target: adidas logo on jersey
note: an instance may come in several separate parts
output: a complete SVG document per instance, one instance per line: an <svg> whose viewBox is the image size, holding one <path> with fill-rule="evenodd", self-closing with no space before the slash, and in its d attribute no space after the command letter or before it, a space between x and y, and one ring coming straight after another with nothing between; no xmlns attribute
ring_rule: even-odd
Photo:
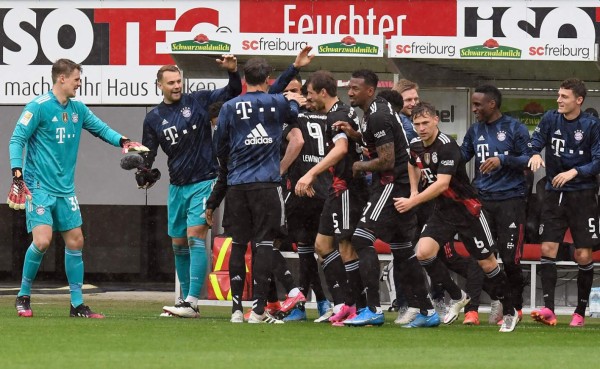
<svg viewBox="0 0 600 369"><path fill-rule="evenodd" d="M562 135L559 129L558 129L553 133L556 135Z"/></svg>
<svg viewBox="0 0 600 369"><path fill-rule="evenodd" d="M514 222L508 227L511 229L512 229L516 228L516 224Z"/></svg>
<svg viewBox="0 0 600 369"><path fill-rule="evenodd" d="M269 144L273 143L273 139L269 137L263 126L259 123L251 132L251 133L247 135L247 139L245 141L246 145Z"/></svg>
<svg viewBox="0 0 600 369"><path fill-rule="evenodd" d="M478 141L485 141L485 138L481 135L478 139Z"/></svg>

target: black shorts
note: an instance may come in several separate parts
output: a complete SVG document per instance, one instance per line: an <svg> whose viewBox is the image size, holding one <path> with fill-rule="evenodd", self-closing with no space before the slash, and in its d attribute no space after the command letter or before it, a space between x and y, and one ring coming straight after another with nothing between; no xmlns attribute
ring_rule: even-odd
<svg viewBox="0 0 600 369"><path fill-rule="evenodd" d="M225 229L226 234L232 237L233 242L238 243L245 244L251 241L271 241L278 238L283 238L282 230L285 225L285 214L283 198L280 185L264 188L251 188L249 189L247 185L229 186L226 196L223 225Z"/></svg>
<svg viewBox="0 0 600 369"><path fill-rule="evenodd" d="M517 197L503 200L494 201L482 200L483 209L486 210L487 219L498 250L501 258L506 263L510 263L519 264L521 259L524 240L526 213L526 199Z"/></svg>
<svg viewBox="0 0 600 369"><path fill-rule="evenodd" d="M292 242L296 242L306 244L314 244L315 239L319 228L320 216L323 210L325 200L307 197L299 197L292 193L286 198L286 206L287 226L289 238Z"/></svg>
<svg viewBox="0 0 600 369"><path fill-rule="evenodd" d="M345 190L337 196L334 194L330 194L323 207L320 219L319 228L319 234L335 237L338 240L349 240L351 239L366 202L364 194L353 192L355 191Z"/></svg>
<svg viewBox="0 0 600 369"><path fill-rule="evenodd" d="M394 198L401 197L410 197L410 187L408 184L404 185L391 183L384 186L379 186L373 189L370 198L366 205L359 223L357 227L367 229L374 233L377 238L387 243L396 243L411 242L415 234L417 227L417 220L415 212L411 211L404 213L399 213L394 206Z"/></svg>
<svg viewBox="0 0 600 369"><path fill-rule="evenodd" d="M485 211L481 212L479 217L470 217L469 222L462 222L459 224L450 224L439 211L435 211L425 225L421 233L421 238L428 237L433 238L442 248L448 242L454 240L454 235L458 233L459 238L464 244L466 248L472 257L478 260L482 260L487 258L495 252L495 247L491 232L486 218Z"/></svg>
<svg viewBox="0 0 600 369"><path fill-rule="evenodd" d="M546 191L542 208L539 231L540 238L541 242L551 242L562 243L567 228L570 228L574 243L576 248L592 248L599 244L600 233L599 233L597 197L596 189L585 189L587 190L563 192L555 191Z"/></svg>

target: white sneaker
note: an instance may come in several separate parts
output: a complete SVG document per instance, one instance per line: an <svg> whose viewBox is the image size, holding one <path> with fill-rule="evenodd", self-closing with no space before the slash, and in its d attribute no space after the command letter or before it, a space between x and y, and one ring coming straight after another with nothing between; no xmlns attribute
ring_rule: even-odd
<svg viewBox="0 0 600 369"><path fill-rule="evenodd" d="M163 310L163 311L160 315L160 317L174 317L174 315L169 312ZM178 297L176 303L176 305L182 304L185 301L180 297Z"/></svg>
<svg viewBox="0 0 600 369"><path fill-rule="evenodd" d="M398 316L394 321L395 324L402 325L406 325L411 323L417 316L420 312L420 309L412 307L408 307L404 312L400 311Z"/></svg>
<svg viewBox="0 0 600 369"><path fill-rule="evenodd" d="M488 320L489 324L497 324L503 317L503 310L502 303L498 300L492 300L490 305L491 309L490 314Z"/></svg>
<svg viewBox="0 0 600 369"><path fill-rule="evenodd" d="M253 311L252 311L248 320L248 323L255 324L284 324L284 321L282 320L277 319L265 311L262 315L257 314Z"/></svg>
<svg viewBox="0 0 600 369"><path fill-rule="evenodd" d="M470 301L470 297L463 291L461 291L461 299L457 300L451 300L448 309L448 311L444 318L444 324L451 324L459 317L460 313L463 309Z"/></svg>
<svg viewBox="0 0 600 369"><path fill-rule="evenodd" d="M244 321L244 315L242 311L238 310L237 310L232 313L230 321L232 323L243 323Z"/></svg>
<svg viewBox="0 0 600 369"><path fill-rule="evenodd" d="M502 319L503 319L503 322L499 330L499 332L512 332L515 328L519 320L518 315L516 310L514 310L514 314L512 315L504 315Z"/></svg>
<svg viewBox="0 0 600 369"><path fill-rule="evenodd" d="M180 304L173 306L163 306L163 311L172 315L184 318L199 318L199 312L197 307L194 307L188 302L185 301Z"/></svg>
<svg viewBox="0 0 600 369"><path fill-rule="evenodd" d="M329 323L329 319L332 315L333 317L333 308L329 308L323 315L313 321L316 323Z"/></svg>

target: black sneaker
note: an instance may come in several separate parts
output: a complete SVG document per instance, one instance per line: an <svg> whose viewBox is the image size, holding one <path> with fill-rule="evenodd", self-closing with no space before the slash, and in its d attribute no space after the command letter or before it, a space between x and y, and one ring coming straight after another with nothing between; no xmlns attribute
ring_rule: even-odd
<svg viewBox="0 0 600 369"><path fill-rule="evenodd" d="M15 305L18 314L18 316L23 317L32 317L33 315L30 305L30 296L19 296L16 298Z"/></svg>
<svg viewBox="0 0 600 369"><path fill-rule="evenodd" d="M80 306L74 307L71 304L70 311L70 317L81 317L85 318L102 319L106 317L100 313L96 313L92 311L91 311L90 307L83 304L78 305Z"/></svg>

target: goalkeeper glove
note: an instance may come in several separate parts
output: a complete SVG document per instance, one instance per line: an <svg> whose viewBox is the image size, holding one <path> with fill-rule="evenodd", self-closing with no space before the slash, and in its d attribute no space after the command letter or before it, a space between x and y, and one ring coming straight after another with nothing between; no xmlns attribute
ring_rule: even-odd
<svg viewBox="0 0 600 369"><path fill-rule="evenodd" d="M135 174L136 181L139 189L149 189L160 179L161 175L160 171L156 168L150 169L140 168Z"/></svg>
<svg viewBox="0 0 600 369"><path fill-rule="evenodd" d="M21 210L25 209L25 205L26 201L31 201L32 197L31 193L23 180L21 168L12 168L13 176L13 180L7 199L7 203L9 207L15 210Z"/></svg>
<svg viewBox="0 0 600 369"><path fill-rule="evenodd" d="M147 152L150 150L139 142L132 141L128 138L122 137L120 140L120 145L122 148L122 152L123 154L127 154L129 152Z"/></svg>

